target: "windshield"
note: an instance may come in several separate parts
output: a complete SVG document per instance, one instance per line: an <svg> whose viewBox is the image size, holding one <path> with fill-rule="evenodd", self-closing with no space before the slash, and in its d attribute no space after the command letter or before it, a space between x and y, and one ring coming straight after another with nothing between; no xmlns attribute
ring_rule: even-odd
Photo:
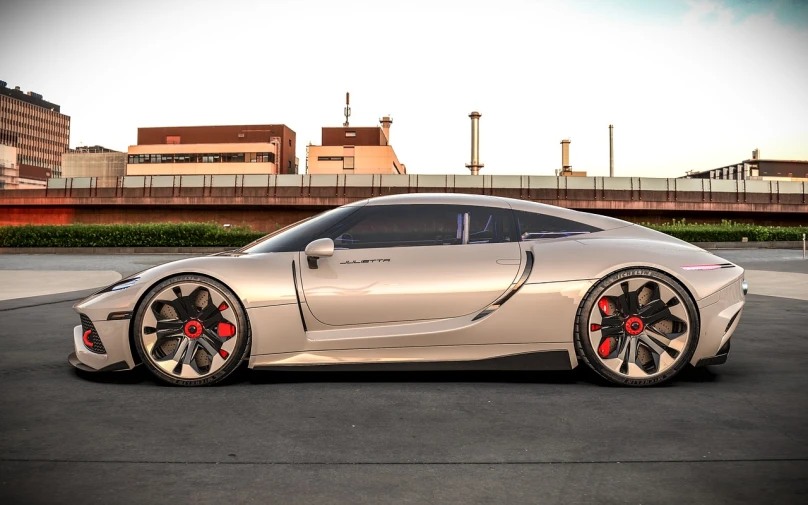
<svg viewBox="0 0 808 505"><path fill-rule="evenodd" d="M238 250L237 252L251 254L259 253L280 252L301 251L312 241L318 238L325 231L362 207L362 205L354 205L336 208L303 220L271 233Z"/></svg>

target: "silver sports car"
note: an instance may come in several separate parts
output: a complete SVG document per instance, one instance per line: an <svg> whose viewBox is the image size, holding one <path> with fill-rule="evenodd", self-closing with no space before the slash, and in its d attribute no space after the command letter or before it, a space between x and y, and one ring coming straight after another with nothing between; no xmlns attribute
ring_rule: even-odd
<svg viewBox="0 0 808 505"><path fill-rule="evenodd" d="M744 269L691 244L625 221L515 199L459 194L405 194L355 202L289 226L235 251L163 264L117 282L74 305L82 323L73 330L75 351L68 360L84 371L128 370L142 363L161 380L181 386L211 385L222 381L245 360L252 369L279 370L398 369L555 370L575 368L581 361L609 382L641 387L666 382L688 365L723 364L745 302Z"/></svg>

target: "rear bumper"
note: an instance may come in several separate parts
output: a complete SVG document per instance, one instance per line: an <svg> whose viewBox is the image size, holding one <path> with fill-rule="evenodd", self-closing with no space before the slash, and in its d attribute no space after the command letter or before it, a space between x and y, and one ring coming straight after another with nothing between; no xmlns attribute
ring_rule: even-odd
<svg viewBox="0 0 808 505"><path fill-rule="evenodd" d="M133 369L135 365L129 344L129 320L118 320L114 321L92 321L97 333L103 344L105 353L96 353L89 350L83 342L83 333L81 325L75 326L73 332L74 352L69 355L68 362L77 368L86 371L102 372Z"/></svg>
<svg viewBox="0 0 808 505"><path fill-rule="evenodd" d="M740 321L745 303L745 296L743 292L743 278L741 275L736 281L714 294L699 302L701 329L698 346L690 364L697 366L720 364L726 362L729 349L729 342Z"/></svg>
<svg viewBox="0 0 808 505"><path fill-rule="evenodd" d="M720 349L717 355L710 357L703 358L698 361L695 366L698 367L702 367L714 365L720 365L726 363L729 354L730 348L731 340L728 340L724 346Z"/></svg>

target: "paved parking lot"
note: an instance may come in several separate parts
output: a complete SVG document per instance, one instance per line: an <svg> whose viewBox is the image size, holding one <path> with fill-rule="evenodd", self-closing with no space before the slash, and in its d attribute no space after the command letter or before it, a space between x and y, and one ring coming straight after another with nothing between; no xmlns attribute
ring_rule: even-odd
<svg viewBox="0 0 808 505"><path fill-rule="evenodd" d="M751 294L726 366L688 371L669 387L636 390L603 386L583 370L553 373L249 373L244 369L226 388L176 389L158 384L142 371L95 376L76 373L66 362L77 317L70 308L77 294L68 292L0 301L0 392L0 503L561 503L808 503L808 301L776 292L788 277ZM0 270L108 271L126 275L174 257L118 257L0 256ZM806 275L808 268L799 251L723 251L718 254L753 271Z"/></svg>

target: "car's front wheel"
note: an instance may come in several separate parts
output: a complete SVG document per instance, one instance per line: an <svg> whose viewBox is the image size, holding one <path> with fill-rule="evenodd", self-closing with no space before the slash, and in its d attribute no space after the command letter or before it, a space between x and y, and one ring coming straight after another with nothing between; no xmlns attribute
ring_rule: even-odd
<svg viewBox="0 0 808 505"><path fill-rule="evenodd" d="M671 379L685 367L692 357L698 342L699 322L697 309L691 297L681 285L669 276L655 270L636 268L617 272L601 280L588 294L578 311L575 329L575 342L578 358L587 364L599 375L616 384L635 386L646 386L660 384Z"/></svg>
<svg viewBox="0 0 808 505"><path fill-rule="evenodd" d="M226 286L211 278L195 275L183 275L170 278L154 286L144 297L138 309L133 325L135 346L142 361L153 374L162 380L175 385L192 386L211 385L222 381L236 369L248 353L250 344L250 332L245 313L237 298Z"/></svg>

